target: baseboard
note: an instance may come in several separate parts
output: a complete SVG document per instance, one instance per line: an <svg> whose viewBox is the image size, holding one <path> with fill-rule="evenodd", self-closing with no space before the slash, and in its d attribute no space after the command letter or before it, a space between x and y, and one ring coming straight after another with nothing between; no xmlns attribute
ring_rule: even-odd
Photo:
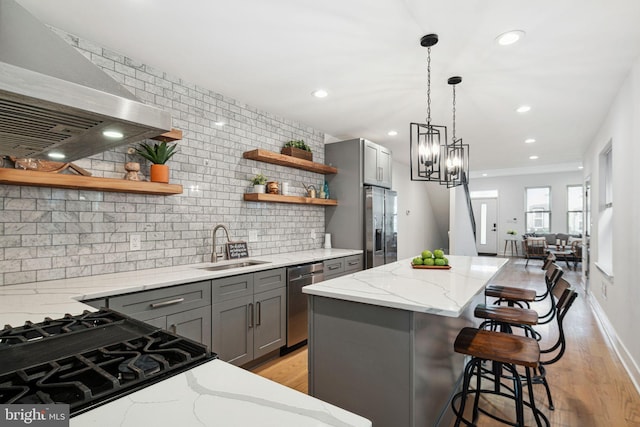
<svg viewBox="0 0 640 427"><path fill-rule="evenodd" d="M589 292L587 296L589 302L602 330L612 345L618 357L628 374L638 393L640 393L640 369L631 356L622 341L619 340L616 332L613 326L610 322L606 314L595 297Z"/></svg>

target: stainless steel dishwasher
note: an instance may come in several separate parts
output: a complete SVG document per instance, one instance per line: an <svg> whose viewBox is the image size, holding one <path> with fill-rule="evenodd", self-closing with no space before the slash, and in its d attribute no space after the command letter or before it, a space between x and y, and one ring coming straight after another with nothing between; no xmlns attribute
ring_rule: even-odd
<svg viewBox="0 0 640 427"><path fill-rule="evenodd" d="M306 295L302 293L302 287L315 283L321 282L324 278L323 271L323 262L306 264L287 268L287 348L290 348L305 341L308 336L308 322L307 313L308 307Z"/></svg>

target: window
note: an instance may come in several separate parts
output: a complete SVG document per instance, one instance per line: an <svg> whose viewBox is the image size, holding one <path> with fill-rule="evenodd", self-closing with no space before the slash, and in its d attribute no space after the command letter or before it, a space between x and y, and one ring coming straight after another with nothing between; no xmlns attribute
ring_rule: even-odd
<svg viewBox="0 0 640 427"><path fill-rule="evenodd" d="M584 229L583 224L583 189L582 185L571 185L567 187L567 230L569 235L581 235Z"/></svg>
<svg viewBox="0 0 640 427"><path fill-rule="evenodd" d="M525 227L527 233L550 233L550 216L551 218L550 204L551 196L550 198L551 187L534 187L525 189L525 202L526 206L525 217Z"/></svg>
<svg viewBox="0 0 640 427"><path fill-rule="evenodd" d="M613 205L613 181L614 177L613 158L613 144L611 140L599 156L599 184L598 201L599 211L597 231L598 235L597 254L596 266L612 280L613 276L613 218L614 214Z"/></svg>

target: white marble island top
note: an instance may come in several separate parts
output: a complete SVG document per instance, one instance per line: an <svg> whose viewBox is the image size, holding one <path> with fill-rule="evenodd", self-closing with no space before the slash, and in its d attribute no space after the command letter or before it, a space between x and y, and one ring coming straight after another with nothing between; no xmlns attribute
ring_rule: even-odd
<svg viewBox="0 0 640 427"><path fill-rule="evenodd" d="M74 417L70 421L70 427L101 426L107 427L172 426L216 426L229 427L233 426L288 427L371 427L371 421L322 401L283 386L221 361L214 360L163 381Z"/></svg>
<svg viewBox="0 0 640 427"><path fill-rule="evenodd" d="M312 295L401 309L411 311L457 317L461 314L469 303L502 268L509 261L505 258L456 256L452 255L447 257L452 268L448 270L434 269L412 269L411 258L402 260L371 269L304 287L303 292Z"/></svg>

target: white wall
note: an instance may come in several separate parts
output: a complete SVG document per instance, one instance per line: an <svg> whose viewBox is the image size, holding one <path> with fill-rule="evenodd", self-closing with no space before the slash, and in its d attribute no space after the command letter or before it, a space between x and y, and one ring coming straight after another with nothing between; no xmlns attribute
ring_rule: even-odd
<svg viewBox="0 0 640 427"><path fill-rule="evenodd" d="M640 157L640 124L638 120L640 112L640 60L637 60L601 127L584 156L584 174L591 178L592 190L592 201L591 206L592 218L590 278L589 293L592 298L592 303L603 319L618 351L635 381L637 388L640 381L640 341L638 337L637 329L640 324L640 282L638 278L638 262L640 254L640 197L638 193L640 186L640 178L637 162ZM600 180L598 156L609 141L613 143L613 270L614 280L610 280L596 268L594 263L598 258L598 233Z"/></svg>
<svg viewBox="0 0 640 427"><path fill-rule="evenodd" d="M551 233L567 233L567 185L583 185L582 171L574 172L537 174L502 177L473 178L469 183L470 191L491 190L498 190L498 248L500 252L504 247L504 240L507 230L515 229L520 237L525 231L525 220L524 216L525 204L525 187L551 186Z"/></svg>
<svg viewBox="0 0 640 427"><path fill-rule="evenodd" d="M407 164L393 161L393 188L398 194L398 259L410 258L415 256L425 249L445 248L447 240L437 225L431 203L427 193L426 186L435 184L430 183L411 181L410 176L410 169Z"/></svg>
<svg viewBox="0 0 640 427"><path fill-rule="evenodd" d="M464 188L460 186L450 189L450 220L451 226L449 239L450 243L450 253L455 255L474 256L478 255L476 243L473 233L471 218Z"/></svg>

